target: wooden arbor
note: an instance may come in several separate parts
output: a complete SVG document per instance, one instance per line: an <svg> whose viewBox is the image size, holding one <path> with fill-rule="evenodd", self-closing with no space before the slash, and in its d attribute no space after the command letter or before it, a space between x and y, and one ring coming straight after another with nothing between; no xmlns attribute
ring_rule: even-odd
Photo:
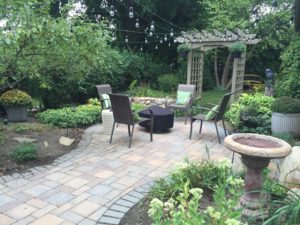
<svg viewBox="0 0 300 225"><path fill-rule="evenodd" d="M244 43L246 45L252 44L256 44L261 40L256 38L256 34L249 34L237 29L236 33L227 30L223 33L216 30L212 32L200 31L202 32L183 32L181 37L177 38L177 41L181 43L188 43L192 49L188 56L187 79L187 84L192 84L196 85L196 92L200 97L202 93L203 77L204 53L209 50L221 47L229 47L238 42ZM243 87L245 65L246 57L246 53L243 53L241 58L235 58L233 64L232 85L232 90L235 98L241 94Z"/></svg>

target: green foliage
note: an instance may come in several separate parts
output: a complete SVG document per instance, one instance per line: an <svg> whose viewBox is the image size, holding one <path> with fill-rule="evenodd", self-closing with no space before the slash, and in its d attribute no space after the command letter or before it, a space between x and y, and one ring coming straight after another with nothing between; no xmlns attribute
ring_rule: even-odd
<svg viewBox="0 0 300 225"><path fill-rule="evenodd" d="M264 190L272 195L273 198L278 200L282 200L286 198L288 193L288 189L280 184L279 182L274 180L274 178L271 178L270 175L271 170L267 168L263 170L263 181L264 179L263 188Z"/></svg>
<svg viewBox="0 0 300 225"><path fill-rule="evenodd" d="M238 130L243 133L251 133L270 134L271 132L271 117L270 113L261 113L257 110L259 106L259 105L255 103L251 103L249 106L245 106L242 110L241 108L240 114Z"/></svg>
<svg viewBox="0 0 300 225"><path fill-rule="evenodd" d="M281 206L271 215L269 219L264 222L263 225L281 225L279 224L292 225L299 224L300 222L300 196L291 190L288 191L290 191L290 195L285 199L281 201L275 201L274 204L279 205Z"/></svg>
<svg viewBox="0 0 300 225"><path fill-rule="evenodd" d="M32 101L31 97L25 92L17 89L12 89L2 94L0 98L0 103L7 107L22 106L27 106L31 105Z"/></svg>
<svg viewBox="0 0 300 225"><path fill-rule="evenodd" d="M279 79L276 83L276 94L279 96L290 96L296 98L300 98L300 78L299 80L300 74L299 75L300 67L300 55L299 51L300 45L300 37L298 34L293 41L290 44L281 57L282 61L281 67L281 71L279 75Z"/></svg>
<svg viewBox="0 0 300 225"><path fill-rule="evenodd" d="M190 45L186 43L181 43L183 44L178 45L177 50L178 53L185 52L190 52L191 50L191 49Z"/></svg>
<svg viewBox="0 0 300 225"><path fill-rule="evenodd" d="M143 97L151 97L160 98L164 98L169 95L171 94L163 91L162 91L149 88L149 86L141 86L134 89L134 96Z"/></svg>
<svg viewBox="0 0 300 225"><path fill-rule="evenodd" d="M21 133L19 134L24 133L29 130L29 128L23 125L19 125L19 124L15 126L14 127L13 129L15 133Z"/></svg>
<svg viewBox="0 0 300 225"><path fill-rule="evenodd" d="M265 133L269 132L269 121L271 117L271 106L274 100L272 97L266 96L260 93L251 94L247 94L243 93L240 97L237 102L233 103L230 107L230 109L226 112L225 117L235 129L249 131L247 126L250 123L254 122L260 127L256 131L251 129L252 128L252 124L249 128L254 132ZM243 122L245 122L245 127L243 127ZM267 124L268 126L265 130L264 128ZM255 117L259 117L256 120ZM241 119L244 120L245 121L241 121Z"/></svg>
<svg viewBox="0 0 300 225"><path fill-rule="evenodd" d="M237 42L233 44L229 49L230 52L233 53L243 53L246 51L246 47L245 44L244 44L240 42Z"/></svg>
<svg viewBox="0 0 300 225"><path fill-rule="evenodd" d="M50 124L58 127L65 128L80 127L89 125L98 122L100 118L100 107L97 102L97 105L93 104L89 104L77 106L76 108L67 107L60 109L51 109L41 113L38 115L39 119L42 123Z"/></svg>
<svg viewBox="0 0 300 225"><path fill-rule="evenodd" d="M242 191L242 187L245 182L241 179L235 178L227 175L228 164L226 163L224 168L222 168L223 172L227 172L222 174L211 189L213 192L213 198L214 202L213 207L211 206L207 207L205 211L199 210L203 193L203 189L198 186L194 186L191 184L189 179L178 184L177 188L177 192L172 195L168 200L162 200L158 198L153 199L150 204L149 215L154 221L153 225L187 224L212 224L221 225L238 224L243 225L239 221L241 214L241 210L236 210ZM194 170L187 165L183 163L184 167L180 166L181 170ZM215 165L216 169L221 167Z"/></svg>
<svg viewBox="0 0 300 225"><path fill-rule="evenodd" d="M164 91L165 92L176 92L178 85L180 82L180 81L179 77L173 74L166 74L159 77L158 78L158 85L159 89Z"/></svg>
<svg viewBox="0 0 300 225"><path fill-rule="evenodd" d="M273 134L271 135L277 138L281 139L287 142L292 146L294 145L295 141L295 140L292 134L290 133L281 133L277 134Z"/></svg>
<svg viewBox="0 0 300 225"><path fill-rule="evenodd" d="M132 110L135 112L137 112L145 108L145 105L138 103L132 103L131 107L132 105Z"/></svg>
<svg viewBox="0 0 300 225"><path fill-rule="evenodd" d="M91 98L89 99L87 104L89 105L98 106L100 107L101 105L100 101L96 98Z"/></svg>
<svg viewBox="0 0 300 225"><path fill-rule="evenodd" d="M13 149L11 153L11 157L18 163L21 163L27 161L35 160L37 157L37 146L31 143L24 143L19 146Z"/></svg>
<svg viewBox="0 0 300 225"><path fill-rule="evenodd" d="M216 89L212 90L206 91L202 93L201 104L205 104L204 105L208 103L213 104L220 104L222 98L225 93L226 95L226 91L224 90L219 90Z"/></svg>
<svg viewBox="0 0 300 225"><path fill-rule="evenodd" d="M186 160L186 161L182 163L177 165L176 167L166 178L157 180L154 186L149 193L152 198L158 198L163 201L167 201L170 197L178 195L180 191L182 191L181 187L189 180L189 188L196 187L207 189L212 189L218 182L222 177L227 177L230 173L231 163L227 161L222 161L217 164L210 161L191 161Z"/></svg>
<svg viewBox="0 0 300 225"><path fill-rule="evenodd" d="M296 113L300 113L300 99L293 98L288 96L282 96L284 97L280 97L276 98L272 105L271 110L272 108L272 112L282 113L291 114Z"/></svg>

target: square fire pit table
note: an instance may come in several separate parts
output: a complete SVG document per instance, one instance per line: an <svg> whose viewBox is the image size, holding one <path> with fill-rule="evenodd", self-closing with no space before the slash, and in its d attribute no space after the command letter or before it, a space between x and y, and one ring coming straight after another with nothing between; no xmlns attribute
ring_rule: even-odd
<svg viewBox="0 0 300 225"><path fill-rule="evenodd" d="M161 133L166 132L171 128L173 127L174 121L174 112L168 109L163 108L158 106L152 106L148 108L151 109L153 113L154 119L153 128L153 132L157 133ZM150 118L150 112L146 110L139 113L139 117ZM144 121L146 122L140 122L139 125L146 128L146 129L150 129L150 122L148 121Z"/></svg>

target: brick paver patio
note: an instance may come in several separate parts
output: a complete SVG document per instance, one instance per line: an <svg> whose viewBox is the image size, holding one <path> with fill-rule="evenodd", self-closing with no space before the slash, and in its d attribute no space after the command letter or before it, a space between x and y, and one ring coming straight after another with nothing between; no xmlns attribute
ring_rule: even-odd
<svg viewBox="0 0 300 225"><path fill-rule="evenodd" d="M197 134L198 125L195 126L192 140L188 140L189 125L184 125L183 121L177 120L171 132L164 134L154 134L154 142L149 142L149 134L137 127L134 134L132 148L128 150L127 126L120 125L116 130L112 144L108 144L109 136L103 134L101 125L92 126L86 130L77 149L57 159L50 165L33 168L21 174L14 174L0 177L0 225L23 225L27 224L38 225L65 225L78 224L82 225L99 224L117 224L127 208L131 206L142 197L139 191L134 191L160 176L164 176L176 163L180 162L186 157L199 160L207 157L206 145L209 150L211 159L217 159L225 157L231 158L232 153L222 145L218 143L214 127L209 124L205 123L201 135ZM222 130L220 135L224 136ZM101 216L105 213L105 217Z"/></svg>

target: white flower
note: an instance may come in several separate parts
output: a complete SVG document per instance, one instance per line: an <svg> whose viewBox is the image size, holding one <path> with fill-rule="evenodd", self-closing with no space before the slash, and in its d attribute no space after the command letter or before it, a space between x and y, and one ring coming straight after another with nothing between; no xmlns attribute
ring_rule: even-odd
<svg viewBox="0 0 300 225"><path fill-rule="evenodd" d="M239 221L235 219L227 219L225 222L226 225L245 225Z"/></svg>
<svg viewBox="0 0 300 225"><path fill-rule="evenodd" d="M163 209L163 204L164 206L163 202L156 198L155 198L151 201L150 205L150 209L148 211L149 216L152 217L156 215L157 213Z"/></svg>
<svg viewBox="0 0 300 225"><path fill-rule="evenodd" d="M213 207L210 206L205 210L205 214L206 213L212 218L218 220L221 218L221 213L216 211Z"/></svg>
<svg viewBox="0 0 300 225"><path fill-rule="evenodd" d="M194 189L190 189L189 192L191 194L195 197L201 199L202 197L203 190L200 188L192 188Z"/></svg>
<svg viewBox="0 0 300 225"><path fill-rule="evenodd" d="M231 176L228 178L227 178L226 182L228 183L232 186L238 187L242 187L244 184L244 180L240 178L235 178Z"/></svg>
<svg viewBox="0 0 300 225"><path fill-rule="evenodd" d="M220 160L219 159L217 166L222 169L228 169L232 167L232 164L229 159L225 158L224 158Z"/></svg>

